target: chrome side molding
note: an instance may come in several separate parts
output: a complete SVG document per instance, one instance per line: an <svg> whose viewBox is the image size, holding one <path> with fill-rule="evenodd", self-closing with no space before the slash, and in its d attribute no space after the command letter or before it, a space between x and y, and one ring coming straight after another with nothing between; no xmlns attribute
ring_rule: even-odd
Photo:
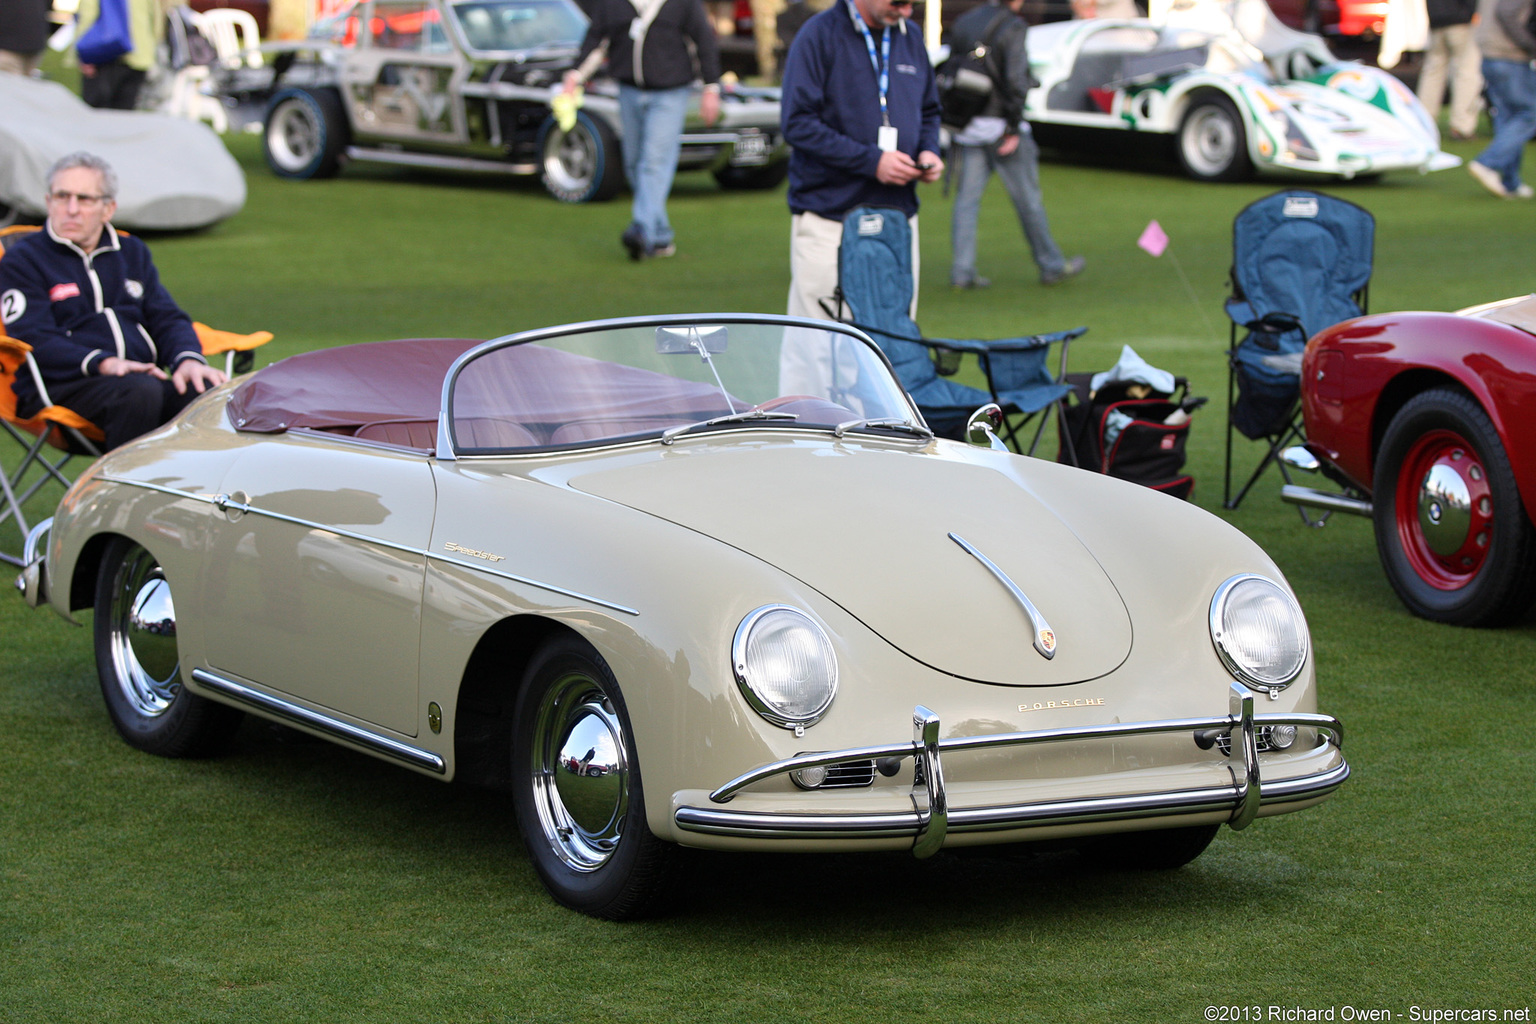
<svg viewBox="0 0 1536 1024"><path fill-rule="evenodd" d="M204 669L194 669L191 676L201 686L265 714L322 732L334 739L363 747L370 753L420 769L425 769L440 774L446 774L446 762L437 754L255 689L244 684Z"/></svg>

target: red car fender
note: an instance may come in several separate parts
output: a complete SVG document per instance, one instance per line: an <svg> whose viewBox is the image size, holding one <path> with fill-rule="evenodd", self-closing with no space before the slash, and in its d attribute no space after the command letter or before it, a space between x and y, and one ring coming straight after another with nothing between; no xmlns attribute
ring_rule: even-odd
<svg viewBox="0 0 1536 1024"><path fill-rule="evenodd" d="M1301 387L1309 448L1341 470L1362 492L1370 493L1377 449L1394 414L1413 396L1430 388L1456 384L1472 395L1491 419L1502 440L1528 513L1536 511L1536 337L1515 327L1479 317L1433 312L1398 312L1355 318L1320 332L1310 340L1304 355Z"/></svg>

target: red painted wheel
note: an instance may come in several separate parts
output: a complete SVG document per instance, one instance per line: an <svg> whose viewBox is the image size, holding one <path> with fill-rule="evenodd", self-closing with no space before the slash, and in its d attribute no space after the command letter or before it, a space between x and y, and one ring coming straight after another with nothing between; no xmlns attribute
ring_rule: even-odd
<svg viewBox="0 0 1536 1024"><path fill-rule="evenodd" d="M1484 626L1504 624L1524 613L1536 595L1536 533L1521 501L1514 475L1495 426L1477 402L1460 390L1436 389L1415 396L1398 411L1387 428L1376 461L1373 513L1379 554L1389 582L1408 609L1424 618L1461 625Z"/></svg>
<svg viewBox="0 0 1536 1024"><path fill-rule="evenodd" d="M1419 577L1434 588L1451 591L1466 586L1483 569L1496 527L1492 496L1482 459L1464 437L1452 430L1434 430L1412 442L1396 484L1395 523L1405 557Z"/></svg>

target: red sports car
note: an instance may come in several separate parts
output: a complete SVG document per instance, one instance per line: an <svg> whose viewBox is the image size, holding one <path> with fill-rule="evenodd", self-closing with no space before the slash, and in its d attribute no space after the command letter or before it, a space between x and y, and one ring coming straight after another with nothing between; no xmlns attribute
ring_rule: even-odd
<svg viewBox="0 0 1536 1024"><path fill-rule="evenodd" d="M1428 619L1470 626L1502 625L1522 615L1536 596L1536 533L1530 512L1536 501L1536 294L1448 313L1405 312L1359 317L1320 332L1306 346L1301 377L1307 444L1285 453L1288 466L1319 470L1345 488L1343 495L1288 485L1282 495L1292 503L1372 515L1381 561L1392 587L1412 612Z"/></svg>

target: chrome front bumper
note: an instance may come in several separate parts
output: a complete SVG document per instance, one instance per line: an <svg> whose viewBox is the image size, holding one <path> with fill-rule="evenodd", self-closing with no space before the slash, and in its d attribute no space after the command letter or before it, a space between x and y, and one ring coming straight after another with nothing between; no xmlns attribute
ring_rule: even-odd
<svg viewBox="0 0 1536 1024"><path fill-rule="evenodd" d="M911 757L916 761L911 813L841 814L737 812L717 807L678 807L673 818L681 830L704 834L771 839L885 839L912 836L914 855L922 859L940 850L950 832L1000 831L1089 822L1217 812L1226 813L1230 827L1241 830L1253 821L1262 805L1317 799L1335 791L1349 776L1349 764L1342 762L1325 772L1268 783L1261 780L1256 731L1263 726L1291 725L1319 730L1337 750L1342 747L1342 725L1332 717L1309 713L1254 714L1254 692L1234 682L1229 691L1230 714L1220 716L939 739L940 718L924 706L913 710L914 738L911 742L802 755L765 765L740 776L709 794L712 805L724 805L749 785L794 771L852 761ZM970 808L949 808L943 777L942 754L990 748L1188 732L1197 744L1209 750L1220 735L1229 737L1231 784L1187 790Z"/></svg>

